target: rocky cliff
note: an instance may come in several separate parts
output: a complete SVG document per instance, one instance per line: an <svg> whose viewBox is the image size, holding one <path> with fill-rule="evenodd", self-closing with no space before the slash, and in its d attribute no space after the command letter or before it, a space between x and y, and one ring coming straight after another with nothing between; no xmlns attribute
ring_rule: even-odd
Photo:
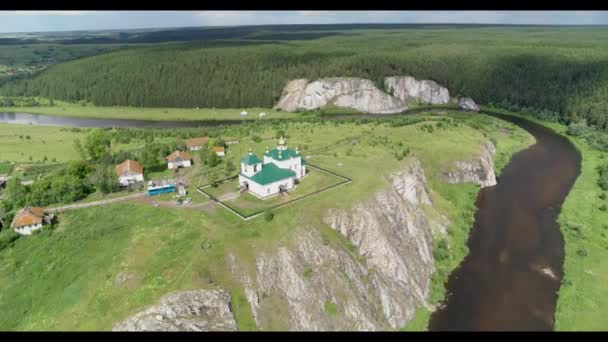
<svg viewBox="0 0 608 342"><path fill-rule="evenodd" d="M419 81L410 76L401 76L397 77L387 77L384 81L385 87L389 93L401 100L403 103L408 104L414 102L419 102L436 105L449 103L450 97L448 89L439 85L436 82L428 80L423 80Z"/></svg>
<svg viewBox="0 0 608 342"><path fill-rule="evenodd" d="M287 241L278 246L257 250L253 260L240 260L232 253L227 253L226 262L233 279L243 289L257 327L263 330L319 331L344 330L370 331L399 329L410 321L419 307L433 308L428 303L431 276L436 269L432 251L434 238L446 235L450 221L434 208L421 163L412 156L404 160L399 170L387 176L387 188L373 194L367 199L345 208L328 208L317 223L296 227ZM221 289L184 292L165 297L155 306L148 308L115 326L114 330L234 330L236 326L230 307L230 296ZM493 168L494 145L488 142L483 145L481 156L454 163L454 168L446 172L446 181L452 183L475 182L485 186L496 184Z"/></svg>
<svg viewBox="0 0 608 342"><path fill-rule="evenodd" d="M370 80L357 78L325 78L310 82L304 79L293 80L288 83L281 98L275 108L287 111L293 111L303 109L310 110L324 107L328 105L332 105L351 108L364 112L379 113L395 113L403 111L405 107L402 101L379 90Z"/></svg>
<svg viewBox="0 0 608 342"><path fill-rule="evenodd" d="M473 159L455 162L453 167L449 170L445 172L445 180L449 183L474 183L478 184L482 187L492 186L497 184L495 173L493 157L496 152L495 146L490 141L483 143L481 154Z"/></svg>
<svg viewBox="0 0 608 342"><path fill-rule="evenodd" d="M230 307L230 295L222 290L199 290L180 292L163 297L158 304L150 307L114 326L113 331L236 331L236 323Z"/></svg>
<svg viewBox="0 0 608 342"><path fill-rule="evenodd" d="M349 247L341 247L328 243L323 237L323 232L314 227L303 227L294 236L291 244L257 256L254 275L243 271L235 257L231 255L228 261L235 277L243 284L257 324L261 327L269 328L270 316L277 316L276 307L282 307L286 309L280 316L284 320L273 328L293 330L390 330L400 328L412 318L416 309L427 304L430 278L435 269L432 253L433 232L442 233L446 222L434 222L429 219L426 210L433 210L422 167L416 159L409 159L403 169L389 177L391 187L348 209L328 209L323 218L324 223L341 234Z"/></svg>
<svg viewBox="0 0 608 342"><path fill-rule="evenodd" d="M274 108L285 111L308 110L317 109L330 105L351 108L367 113L379 114L398 113L404 111L411 103L419 103L435 105L441 105L451 103L458 104L462 109L471 110L479 110L473 100L469 98L458 99L450 97L448 89L430 80L417 80L410 76L394 76L384 78L384 88L389 92L387 93L379 89L369 79L340 77L332 78L324 78L310 82L306 79L298 79L289 81L283 91L280 99Z"/></svg>

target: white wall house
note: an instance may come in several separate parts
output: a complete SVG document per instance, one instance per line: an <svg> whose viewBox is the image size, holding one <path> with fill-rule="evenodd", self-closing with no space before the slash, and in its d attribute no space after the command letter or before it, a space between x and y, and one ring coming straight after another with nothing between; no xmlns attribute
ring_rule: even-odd
<svg viewBox="0 0 608 342"><path fill-rule="evenodd" d="M221 146L214 146L213 149L217 156L222 157L226 156L225 155L225 147Z"/></svg>
<svg viewBox="0 0 608 342"><path fill-rule="evenodd" d="M175 151L170 155L166 158L168 163L168 168L170 169L174 169L182 167L191 167L192 165L192 159L191 157L188 153L180 151Z"/></svg>
<svg viewBox="0 0 608 342"><path fill-rule="evenodd" d="M263 161L250 151L248 155L241 160L241 171L239 175L239 185L244 188L254 195L263 199L277 194L281 192L286 192L295 188L295 180L299 180L306 175L306 164L297 150L291 150L286 147L285 139L281 138L277 147L271 151L267 150Z"/></svg>
<svg viewBox="0 0 608 342"><path fill-rule="evenodd" d="M194 138L187 140L186 145L189 151L194 151L201 150L203 146L205 146L208 142L209 138L207 137L201 137L197 138Z"/></svg>
<svg viewBox="0 0 608 342"><path fill-rule="evenodd" d="M29 208L29 207L20 210L16 213L11 225L15 232L22 235L31 235L35 231L42 229L45 224L50 224L54 216L45 212L44 208Z"/></svg>
<svg viewBox="0 0 608 342"><path fill-rule="evenodd" d="M143 170L142 166L136 161L132 160L125 160L124 162L116 166L116 172L119 178L119 184L122 186L127 186L135 183L144 181Z"/></svg>

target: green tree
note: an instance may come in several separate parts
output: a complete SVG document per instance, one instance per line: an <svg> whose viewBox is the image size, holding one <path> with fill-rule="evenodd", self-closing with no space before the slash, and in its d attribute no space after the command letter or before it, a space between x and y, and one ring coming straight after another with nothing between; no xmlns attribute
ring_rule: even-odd
<svg viewBox="0 0 608 342"><path fill-rule="evenodd" d="M209 173L208 171L207 175L207 179L208 183L215 187L217 186L217 180L218 180L216 175L214 174L216 173Z"/></svg>
<svg viewBox="0 0 608 342"><path fill-rule="evenodd" d="M25 187L21 183L21 179L18 177L14 177L9 179L4 190L4 198L5 210L10 211L18 210L26 204L27 196L27 191Z"/></svg>
<svg viewBox="0 0 608 342"><path fill-rule="evenodd" d="M205 164L210 167L214 167L220 163L221 161L220 157L218 157L214 150L207 150L207 154L205 160Z"/></svg>
<svg viewBox="0 0 608 342"><path fill-rule="evenodd" d="M96 166L96 167L91 180L93 184L101 193L106 194L118 191L119 187L118 178L113 167L106 165L100 164Z"/></svg>
<svg viewBox="0 0 608 342"><path fill-rule="evenodd" d="M80 159L85 160L87 159L87 154L83 147L82 146L82 142L81 144L80 139L76 138L75 140L74 138L74 150L77 152L80 157Z"/></svg>
<svg viewBox="0 0 608 342"><path fill-rule="evenodd" d="M67 164L65 169L67 174L73 177L80 179L85 179L93 169L91 165L89 165L84 159L79 161L71 161Z"/></svg>
<svg viewBox="0 0 608 342"><path fill-rule="evenodd" d="M225 163L225 168L226 176L230 176L235 170L236 172L236 168L232 160L227 160L226 165Z"/></svg>
<svg viewBox="0 0 608 342"><path fill-rule="evenodd" d="M85 143L84 145L88 154L91 159L96 160L100 159L103 156L109 154L110 149L111 145L111 140L104 130L100 129L94 129L85 139Z"/></svg>

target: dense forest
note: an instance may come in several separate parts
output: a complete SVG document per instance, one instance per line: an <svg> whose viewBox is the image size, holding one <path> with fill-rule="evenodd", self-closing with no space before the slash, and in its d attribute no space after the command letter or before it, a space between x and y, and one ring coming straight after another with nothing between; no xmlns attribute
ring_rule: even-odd
<svg viewBox="0 0 608 342"><path fill-rule="evenodd" d="M423 28L415 26L411 28L395 27L333 31L260 31L248 39L142 45L56 65L31 78L8 83L0 87L0 95L15 96L41 96L70 101L86 100L102 106L117 105L152 107L270 107L277 101L286 82L291 79L343 76L371 78L379 85L384 77L394 75L411 75L419 79L430 79L448 87L452 95L469 95L481 104L500 103L554 115L566 122L578 122L583 118L602 129L608 129L608 40L608 27L433 27Z"/></svg>

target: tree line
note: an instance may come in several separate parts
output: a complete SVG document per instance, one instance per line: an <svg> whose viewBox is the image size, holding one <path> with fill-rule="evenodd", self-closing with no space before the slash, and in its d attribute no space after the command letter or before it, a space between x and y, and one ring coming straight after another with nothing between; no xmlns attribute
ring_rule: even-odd
<svg viewBox="0 0 608 342"><path fill-rule="evenodd" d="M411 75L419 79L431 79L448 88L453 96L470 96L480 103L509 103L525 108L555 113L567 123L584 119L603 130L608 129L608 118L605 113L608 108L608 44L599 38L608 33L607 29L561 29L557 28L525 29L424 29L383 32L360 31L317 39L261 43L235 41L227 45L211 42L198 42L135 47L56 65L31 78L8 83L0 88L0 96L41 96L75 102L85 100L101 106L120 105L142 107L215 107L219 108L270 107L277 102L286 83L291 79L347 76L369 78L380 87L385 76Z"/></svg>

